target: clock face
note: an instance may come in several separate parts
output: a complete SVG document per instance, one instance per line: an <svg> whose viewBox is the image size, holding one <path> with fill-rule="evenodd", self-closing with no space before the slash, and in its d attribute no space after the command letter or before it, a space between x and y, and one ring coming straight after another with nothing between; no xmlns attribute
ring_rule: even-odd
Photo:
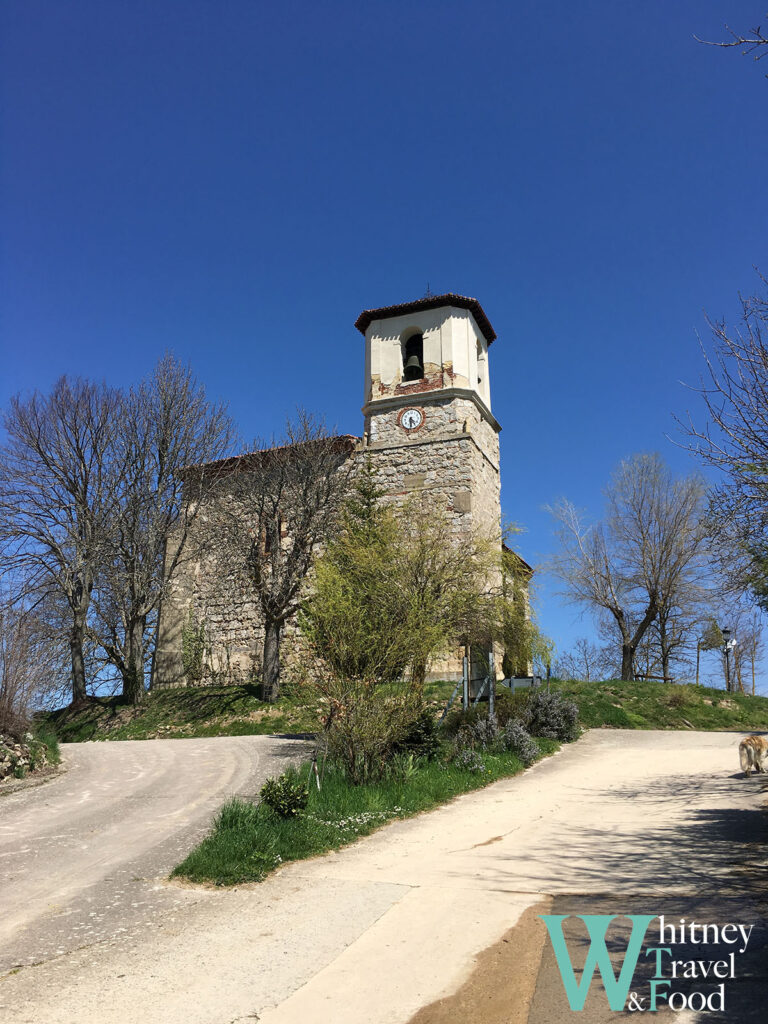
<svg viewBox="0 0 768 1024"><path fill-rule="evenodd" d="M424 413L419 409L414 408L404 409L400 416L400 424L405 430L410 431L418 429L422 424L424 420Z"/></svg>

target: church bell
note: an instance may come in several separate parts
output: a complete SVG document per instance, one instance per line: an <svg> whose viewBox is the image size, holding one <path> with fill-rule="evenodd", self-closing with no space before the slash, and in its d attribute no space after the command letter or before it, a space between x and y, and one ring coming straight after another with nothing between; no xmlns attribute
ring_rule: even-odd
<svg viewBox="0 0 768 1024"><path fill-rule="evenodd" d="M423 368L418 356L416 353L412 353L407 359L404 368L404 380L409 381L419 379L423 377Z"/></svg>

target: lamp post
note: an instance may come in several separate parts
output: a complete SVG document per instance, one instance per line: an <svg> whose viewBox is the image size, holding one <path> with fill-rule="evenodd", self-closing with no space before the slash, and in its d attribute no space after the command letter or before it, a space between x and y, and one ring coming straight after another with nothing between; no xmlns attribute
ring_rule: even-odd
<svg viewBox="0 0 768 1024"><path fill-rule="evenodd" d="M726 687L727 693L731 691L729 664L729 649L731 636L731 632L730 628L724 627L721 631L723 637L725 653L726 679Z"/></svg>

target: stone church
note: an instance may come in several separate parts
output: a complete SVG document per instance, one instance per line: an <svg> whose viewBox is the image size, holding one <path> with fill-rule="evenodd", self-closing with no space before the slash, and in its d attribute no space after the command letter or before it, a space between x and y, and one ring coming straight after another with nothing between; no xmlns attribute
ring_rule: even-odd
<svg viewBox="0 0 768 1024"><path fill-rule="evenodd" d="M499 424L491 412L489 350L497 336L478 300L455 294L444 294L397 305L362 311L354 325L365 338L365 394L363 436L349 439L349 459L369 458L382 490L395 501L424 493L452 515L457 540L476 532L501 538ZM204 619L214 679L247 680L260 665L263 633L255 606L239 595L217 595L202 565L184 564L161 608L152 685L159 687L187 685L181 655L182 631L193 607ZM457 651L432 664L431 678L460 679L462 652ZM480 658L473 658L473 675L481 674Z"/></svg>

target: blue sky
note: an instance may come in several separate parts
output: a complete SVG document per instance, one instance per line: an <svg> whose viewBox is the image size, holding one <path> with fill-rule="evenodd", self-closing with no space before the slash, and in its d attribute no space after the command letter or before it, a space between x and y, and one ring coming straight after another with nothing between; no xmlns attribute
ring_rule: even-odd
<svg viewBox="0 0 768 1024"><path fill-rule="evenodd" d="M543 507L563 495L599 514L602 488L620 457L658 449L678 471L693 468L688 456L665 439L678 415L699 404L678 382L695 382L702 367L695 335L711 317L734 317L738 293L756 288L755 266L768 270L766 211L768 63L697 43L693 37L724 38L724 23L747 30L766 14L761 2L663 2L283 3L201 0L5 0L0 9L2 116L0 334L0 406L16 391L47 387L63 372L123 383L143 375L167 347L190 362L213 395L226 398L245 436L268 435L298 404L320 412L343 432L360 433L364 342L352 325L360 310L450 290L479 297L498 334L490 363L493 410L502 425L503 513L528 529L519 544L526 559L540 561L552 547L552 526ZM561 648L590 629L542 583L540 619Z"/></svg>

